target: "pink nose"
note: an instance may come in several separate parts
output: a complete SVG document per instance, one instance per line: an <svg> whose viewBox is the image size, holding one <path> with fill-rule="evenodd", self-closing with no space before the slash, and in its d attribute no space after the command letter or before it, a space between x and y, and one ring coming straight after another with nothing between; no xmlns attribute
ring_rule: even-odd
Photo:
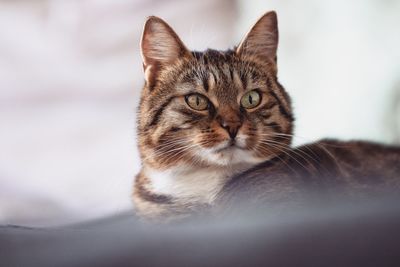
<svg viewBox="0 0 400 267"><path fill-rule="evenodd" d="M240 127L241 127L242 123L238 120L226 120L221 118L219 121L220 124L222 128L224 128L228 133L231 139L234 139L236 136Z"/></svg>

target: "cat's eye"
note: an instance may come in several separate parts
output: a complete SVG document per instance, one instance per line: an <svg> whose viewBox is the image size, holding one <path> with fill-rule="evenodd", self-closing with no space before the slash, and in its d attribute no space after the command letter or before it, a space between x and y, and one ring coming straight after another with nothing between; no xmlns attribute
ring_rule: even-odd
<svg viewBox="0 0 400 267"><path fill-rule="evenodd" d="M261 97L260 93L256 90L253 90L248 92L240 99L241 106L247 109L256 108L254 107L258 106L261 101Z"/></svg>
<svg viewBox="0 0 400 267"><path fill-rule="evenodd" d="M185 97L186 102L188 105L190 107L195 110L201 111L207 109L209 103L207 98L200 94L190 94Z"/></svg>

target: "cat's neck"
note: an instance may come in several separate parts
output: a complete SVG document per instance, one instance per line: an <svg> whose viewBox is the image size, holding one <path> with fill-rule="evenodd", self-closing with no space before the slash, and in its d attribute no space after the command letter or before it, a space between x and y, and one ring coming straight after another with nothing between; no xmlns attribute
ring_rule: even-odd
<svg viewBox="0 0 400 267"><path fill-rule="evenodd" d="M144 218L168 221L182 218L188 216L194 212L200 211L205 207L212 205L220 192L229 179L236 174L244 171L252 166L248 164L240 164L221 167L217 166L198 167L188 166L179 166L163 170L158 170L143 163L142 171L137 175L135 185L133 197L136 212Z"/></svg>
<svg viewBox="0 0 400 267"><path fill-rule="evenodd" d="M167 196L177 201L202 203L207 204L212 204L216 197L228 180L235 174L243 171L251 167L249 164L237 164L236 165L224 166L197 167L187 166L181 166L172 168L165 170L157 170L148 166L144 166L142 173L148 179L148 188L153 194Z"/></svg>

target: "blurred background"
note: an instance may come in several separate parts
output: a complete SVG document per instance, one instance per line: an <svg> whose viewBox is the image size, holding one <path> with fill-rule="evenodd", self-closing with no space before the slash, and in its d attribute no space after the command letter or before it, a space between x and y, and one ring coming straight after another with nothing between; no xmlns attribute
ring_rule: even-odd
<svg viewBox="0 0 400 267"><path fill-rule="evenodd" d="M140 167L136 145L135 128L135 115L143 80L142 66L139 50L139 42L143 24L147 16L156 15L165 19L176 31L189 48L199 50L208 48L225 49L237 44L250 27L266 10L277 10L280 29L280 44L278 52L279 79L292 97L296 116L295 145L325 137L372 140L388 143L400 143L400 1L392 0L319 1L315 0L300 1L274 0L265 1L221 0L186 1L182 0L0 0L0 225L8 223L37 226L57 225L106 216L128 210L132 207L130 196L134 176Z"/></svg>

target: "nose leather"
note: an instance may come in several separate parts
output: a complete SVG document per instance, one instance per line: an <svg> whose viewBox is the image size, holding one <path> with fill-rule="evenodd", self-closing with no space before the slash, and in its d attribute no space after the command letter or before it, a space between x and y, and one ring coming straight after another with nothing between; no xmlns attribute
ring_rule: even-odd
<svg viewBox="0 0 400 267"><path fill-rule="evenodd" d="M236 136L239 129L241 125L241 123L239 122L231 122L227 121L229 122L223 122L221 125L228 133L231 139L234 139Z"/></svg>
<svg viewBox="0 0 400 267"><path fill-rule="evenodd" d="M224 128L228 133L231 139L235 138L238 132L238 131L242 125L242 122L240 116L232 111L229 112L229 111L224 114L224 116L220 115L217 119L222 128Z"/></svg>

